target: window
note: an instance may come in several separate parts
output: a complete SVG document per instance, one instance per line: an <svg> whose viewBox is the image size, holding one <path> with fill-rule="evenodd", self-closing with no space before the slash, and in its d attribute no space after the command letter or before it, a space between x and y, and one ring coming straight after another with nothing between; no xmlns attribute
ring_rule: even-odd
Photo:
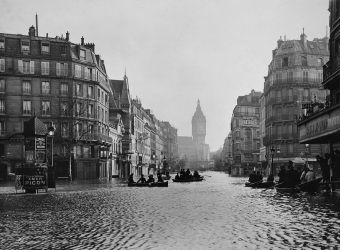
<svg viewBox="0 0 340 250"><path fill-rule="evenodd" d="M81 66L79 65L75 65L75 77L80 78L81 78Z"/></svg>
<svg viewBox="0 0 340 250"><path fill-rule="evenodd" d="M0 58L0 72L5 72L5 59L4 58Z"/></svg>
<svg viewBox="0 0 340 250"><path fill-rule="evenodd" d="M86 59L86 55L85 50L81 49L80 50L80 59Z"/></svg>
<svg viewBox="0 0 340 250"><path fill-rule="evenodd" d="M318 58L317 61L318 66L323 66L323 58Z"/></svg>
<svg viewBox="0 0 340 250"><path fill-rule="evenodd" d="M26 115L31 115L31 101L25 100L23 102L23 114Z"/></svg>
<svg viewBox="0 0 340 250"><path fill-rule="evenodd" d="M81 84L76 84L76 95L78 96L82 96L82 91Z"/></svg>
<svg viewBox="0 0 340 250"><path fill-rule="evenodd" d="M303 71L303 81L308 81L308 71Z"/></svg>
<svg viewBox="0 0 340 250"><path fill-rule="evenodd" d="M89 104L88 107L88 116L91 117L93 116L94 109L94 105L93 104Z"/></svg>
<svg viewBox="0 0 340 250"><path fill-rule="evenodd" d="M5 101L2 99L0 99L0 113L5 113Z"/></svg>
<svg viewBox="0 0 340 250"><path fill-rule="evenodd" d="M290 71L288 73L288 81L292 81L293 79L293 73L294 72Z"/></svg>
<svg viewBox="0 0 340 250"><path fill-rule="evenodd" d="M47 55L50 51L50 47L49 43L43 42L42 41L41 50L42 53L47 53Z"/></svg>
<svg viewBox="0 0 340 250"><path fill-rule="evenodd" d="M49 75L49 62L41 62L41 74L44 75Z"/></svg>
<svg viewBox="0 0 340 250"><path fill-rule="evenodd" d="M5 39L4 38L0 38L0 49L4 49L5 47Z"/></svg>
<svg viewBox="0 0 340 250"><path fill-rule="evenodd" d="M5 122L4 121L0 121L0 135L4 135L5 133Z"/></svg>
<svg viewBox="0 0 340 250"><path fill-rule="evenodd" d="M41 83L41 93L44 94L50 94L50 83L48 81L44 81L42 82Z"/></svg>
<svg viewBox="0 0 340 250"><path fill-rule="evenodd" d="M88 86L88 98L94 98L94 87L92 86Z"/></svg>
<svg viewBox="0 0 340 250"><path fill-rule="evenodd" d="M284 57L282 60L282 67L288 67L288 57Z"/></svg>
<svg viewBox="0 0 340 250"><path fill-rule="evenodd" d="M68 104L65 102L63 102L60 104L61 114L62 115L66 116L68 112Z"/></svg>
<svg viewBox="0 0 340 250"><path fill-rule="evenodd" d="M293 101L293 90L292 89L288 89L288 101Z"/></svg>
<svg viewBox="0 0 340 250"><path fill-rule="evenodd" d="M34 74L34 61L28 61L18 60L18 69L20 73L29 74Z"/></svg>
<svg viewBox="0 0 340 250"><path fill-rule="evenodd" d="M308 66L307 59L307 57L305 56L301 56L301 62L302 66Z"/></svg>
<svg viewBox="0 0 340 250"><path fill-rule="evenodd" d="M24 53L28 53L30 50L30 42L28 41L21 41L21 52Z"/></svg>
<svg viewBox="0 0 340 250"><path fill-rule="evenodd" d="M0 79L0 92L5 92L5 80L4 79Z"/></svg>
<svg viewBox="0 0 340 250"><path fill-rule="evenodd" d="M88 80L91 80L91 69L86 67L85 66L84 73L84 78Z"/></svg>
<svg viewBox="0 0 340 250"><path fill-rule="evenodd" d="M65 83L61 83L60 88L61 95L68 95L68 84Z"/></svg>
<svg viewBox="0 0 340 250"><path fill-rule="evenodd" d="M76 115L80 116L79 115L81 114L82 110L82 104L80 103L76 103Z"/></svg>
<svg viewBox="0 0 340 250"><path fill-rule="evenodd" d="M23 81L22 86L23 90L23 94L31 94L31 82L29 81Z"/></svg>
<svg viewBox="0 0 340 250"><path fill-rule="evenodd" d="M82 132L82 127L83 127L81 123L77 123L76 126L76 136L79 136L77 137L81 136Z"/></svg>
<svg viewBox="0 0 340 250"><path fill-rule="evenodd" d="M68 133L68 123L64 122L61 124L61 133L62 137L68 137L69 136Z"/></svg>
<svg viewBox="0 0 340 250"><path fill-rule="evenodd" d="M276 91L277 97L276 95L277 102L281 102L281 91L279 90Z"/></svg>
<svg viewBox="0 0 340 250"><path fill-rule="evenodd" d="M50 101L42 101L42 115L50 115Z"/></svg>
<svg viewBox="0 0 340 250"><path fill-rule="evenodd" d="M99 88L97 92L98 100L99 102L100 100L100 90Z"/></svg>
<svg viewBox="0 0 340 250"><path fill-rule="evenodd" d="M56 75L59 76L68 76L68 64L66 63L56 63Z"/></svg>
<svg viewBox="0 0 340 250"><path fill-rule="evenodd" d="M91 124L89 124L88 127L88 132L89 134L93 134L94 132L94 126Z"/></svg>

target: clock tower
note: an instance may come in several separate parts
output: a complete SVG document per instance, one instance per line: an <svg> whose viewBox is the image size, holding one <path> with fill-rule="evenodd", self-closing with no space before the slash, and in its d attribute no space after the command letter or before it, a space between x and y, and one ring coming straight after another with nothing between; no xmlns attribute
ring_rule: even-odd
<svg viewBox="0 0 340 250"><path fill-rule="evenodd" d="M195 145L200 145L205 144L206 128L206 119L201 109L199 100L198 98L196 110L192 118L192 133L193 141Z"/></svg>

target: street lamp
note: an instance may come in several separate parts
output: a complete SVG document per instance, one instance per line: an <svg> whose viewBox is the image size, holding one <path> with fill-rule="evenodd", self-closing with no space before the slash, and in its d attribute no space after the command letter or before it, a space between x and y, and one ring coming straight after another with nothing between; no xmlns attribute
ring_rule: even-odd
<svg viewBox="0 0 340 250"><path fill-rule="evenodd" d="M271 154L271 173L274 177L274 173L273 160L275 152L275 149L273 145L271 149L270 148Z"/></svg>
<svg viewBox="0 0 340 250"><path fill-rule="evenodd" d="M54 126L50 126L48 129L48 134L51 138L51 166L53 169L54 164L53 163L53 141L55 130Z"/></svg>
<svg viewBox="0 0 340 250"><path fill-rule="evenodd" d="M309 144L305 144L305 148L306 162L307 166L308 164L308 158L309 148Z"/></svg>
<svg viewBox="0 0 340 250"><path fill-rule="evenodd" d="M279 165L279 160L280 148L277 148L277 153L278 163Z"/></svg>

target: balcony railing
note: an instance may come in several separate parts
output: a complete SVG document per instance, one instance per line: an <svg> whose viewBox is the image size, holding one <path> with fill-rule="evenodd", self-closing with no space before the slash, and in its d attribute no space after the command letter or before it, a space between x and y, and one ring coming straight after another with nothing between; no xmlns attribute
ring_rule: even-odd
<svg viewBox="0 0 340 250"><path fill-rule="evenodd" d="M339 105L339 103L333 103L329 100L329 96L327 96L326 101L327 102L311 102L303 104L302 108L303 112L302 111L303 115L298 118L298 122L300 122L310 118L311 117L319 113L324 112L333 108L334 107Z"/></svg>

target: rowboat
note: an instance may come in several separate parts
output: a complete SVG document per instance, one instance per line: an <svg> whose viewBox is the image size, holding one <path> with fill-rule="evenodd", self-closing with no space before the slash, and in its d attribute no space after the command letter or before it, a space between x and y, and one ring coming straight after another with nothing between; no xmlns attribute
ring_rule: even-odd
<svg viewBox="0 0 340 250"><path fill-rule="evenodd" d="M276 187L277 192L286 193L296 193L300 191L300 189L296 186L289 187L285 186L285 183L281 183L276 185L275 184L275 189Z"/></svg>
<svg viewBox="0 0 340 250"><path fill-rule="evenodd" d="M131 187L168 187L168 182L157 182L153 183L128 183L128 186Z"/></svg>
<svg viewBox="0 0 340 250"><path fill-rule="evenodd" d="M250 187L255 188L270 188L274 187L275 183L273 182L257 182L259 183L255 183Z"/></svg>
<svg viewBox="0 0 340 250"><path fill-rule="evenodd" d="M186 178L172 179L174 183L175 182L198 182L203 180L204 179L201 175L201 177L196 177Z"/></svg>
<svg viewBox="0 0 340 250"><path fill-rule="evenodd" d="M313 193L313 192L317 192L319 188L320 181L322 180L322 177L318 177L320 178L317 178L311 181L300 184L297 186L299 187L301 191Z"/></svg>
<svg viewBox="0 0 340 250"><path fill-rule="evenodd" d="M262 183L262 179L261 181L253 182L246 182L245 185L247 187L256 187L254 186L260 183Z"/></svg>

